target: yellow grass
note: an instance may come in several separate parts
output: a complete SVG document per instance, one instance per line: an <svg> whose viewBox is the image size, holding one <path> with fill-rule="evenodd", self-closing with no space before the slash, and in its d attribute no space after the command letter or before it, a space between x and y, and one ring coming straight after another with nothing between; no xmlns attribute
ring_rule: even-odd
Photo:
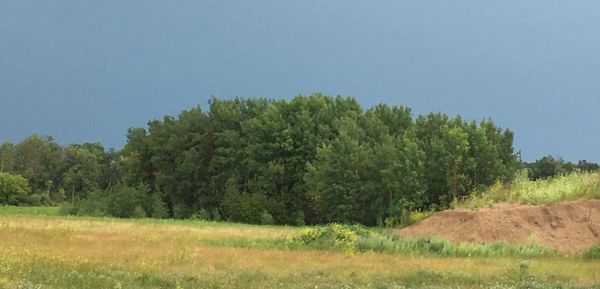
<svg viewBox="0 0 600 289"><path fill-rule="evenodd" d="M219 274L234 272L257 272L269 278L290 278L307 274L324 274L330 278L381 278L410 275L421 270L447 275L457 275L482 279L496 277L519 268L522 260L511 258L451 258L408 256L388 254L365 253L352 255L317 251L297 251L278 249L239 248L207 245L206 240L239 239L253 240L264 239L278 240L298 232L298 228L221 225L197 226L186 224L157 223L121 220L62 218L50 218L6 215L0 217L0 289L3 283L13 285L28 277L19 275L7 269L2 272L2 266L25 267L40 263L75 270L90 268L101 270L124 270L128 272L147 272L159 274L178 274L184 276ZM555 257L531 260L529 267L532 275L544 280L557 278L579 284L588 285L600 282L600 262L589 262L574 258ZM291 284L282 284L283 287L295 287Z"/></svg>

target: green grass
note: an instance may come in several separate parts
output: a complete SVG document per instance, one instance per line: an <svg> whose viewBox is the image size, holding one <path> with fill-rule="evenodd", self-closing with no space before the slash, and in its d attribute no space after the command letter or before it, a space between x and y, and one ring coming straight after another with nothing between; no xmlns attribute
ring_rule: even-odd
<svg viewBox="0 0 600 289"><path fill-rule="evenodd" d="M563 201L570 201L584 198L593 199L600 199L600 173L574 173L547 179L532 181L527 179L526 172L522 172L512 183L506 184L497 184L492 186L481 192L474 192L468 197L453 204L453 207L475 209L483 207L489 207L501 202L517 203L534 205L555 203Z"/></svg>
<svg viewBox="0 0 600 289"><path fill-rule="evenodd" d="M59 216L59 207L39 206L0 206L0 215L20 215L41 216Z"/></svg>
<svg viewBox="0 0 600 289"><path fill-rule="evenodd" d="M529 258L557 256L557 251L533 244L514 244L500 243L482 244L462 243L456 244L440 237L401 237L393 231L383 230L373 230L358 226L351 226L335 224L304 229L295 236L285 241L287 248L345 252L345 253L370 252L423 256L462 257L512 257ZM264 243L269 247L276 247L269 243Z"/></svg>
<svg viewBox="0 0 600 289"><path fill-rule="evenodd" d="M596 245L592 246L582 253L582 257L585 259L590 260L600 260L600 245Z"/></svg>
<svg viewBox="0 0 600 289"><path fill-rule="evenodd" d="M523 245L509 244L500 242L487 244L482 244L462 243L456 244L442 238L434 237L422 237L418 238L400 237L393 235L369 235L371 236L358 238L357 243L358 250L362 252L368 252L368 251L389 253L410 254L424 256L467 257L510 257L529 258L555 256L558 253L551 249L534 245Z"/></svg>

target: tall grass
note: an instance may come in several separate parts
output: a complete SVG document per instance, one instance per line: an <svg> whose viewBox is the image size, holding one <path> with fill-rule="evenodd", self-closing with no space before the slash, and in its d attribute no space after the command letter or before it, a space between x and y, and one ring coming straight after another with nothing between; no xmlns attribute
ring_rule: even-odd
<svg viewBox="0 0 600 289"><path fill-rule="evenodd" d="M429 256L458 257L519 257L523 258L540 257L556 256L557 254L554 250L533 244L518 245L499 242L487 244L460 243L456 244L442 238L434 237L400 237L395 235L371 234L369 236L359 237L356 244L359 251L364 252L370 251L375 252L392 253L396 253L412 255Z"/></svg>
<svg viewBox="0 0 600 289"><path fill-rule="evenodd" d="M390 253L406 255L425 256L460 257L520 257L524 258L557 256L556 251L533 244L526 244L520 245L503 243L499 242L490 244L454 243L440 237L406 237L400 236L391 231L370 230L363 227L337 224L332 224L302 230L299 234L286 241L290 249L306 249L349 253L364 252Z"/></svg>
<svg viewBox="0 0 600 289"><path fill-rule="evenodd" d="M475 209L481 207L492 206L500 202L518 203L534 205L543 204L550 204L562 201L576 200L581 198L600 199L600 173L574 173L541 180L532 181L527 178L527 171L522 171L519 175L512 183L506 184L496 184L483 191L473 193L467 198L453 204L454 207Z"/></svg>

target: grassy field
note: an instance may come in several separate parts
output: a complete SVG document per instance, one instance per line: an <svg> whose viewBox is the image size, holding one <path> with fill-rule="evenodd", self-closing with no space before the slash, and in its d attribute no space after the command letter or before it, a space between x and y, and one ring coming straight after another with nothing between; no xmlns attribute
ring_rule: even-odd
<svg viewBox="0 0 600 289"><path fill-rule="evenodd" d="M290 248L286 242L303 233L307 228L244 225L236 224L165 220L125 220L105 218L61 217L54 208L28 208L0 207L0 288L269 288L600 288L600 262L580 258L542 255L535 257L447 257L419 252L411 254L407 251L396 253L362 250L354 252L340 252L307 248Z"/></svg>

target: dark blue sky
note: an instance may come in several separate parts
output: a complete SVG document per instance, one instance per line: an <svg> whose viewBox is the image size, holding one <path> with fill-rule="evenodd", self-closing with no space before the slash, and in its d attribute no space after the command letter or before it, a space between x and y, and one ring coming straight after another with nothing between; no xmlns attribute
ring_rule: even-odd
<svg viewBox="0 0 600 289"><path fill-rule="evenodd" d="M354 96L366 107L381 102L412 107L415 113L441 111L453 115L459 113L467 119L490 117L501 126L516 132L515 149L522 149L525 160L532 160L546 154L560 155L569 160L587 159L600 162L600 1L481 1L379 1L319 0L227 1L145 0L59 1L0 0L0 140L18 141L33 133L52 135L61 143L98 141L109 147L122 147L128 127L145 125L148 120L177 113L198 104L205 107L209 97L257 96L284 98L316 92Z"/></svg>

